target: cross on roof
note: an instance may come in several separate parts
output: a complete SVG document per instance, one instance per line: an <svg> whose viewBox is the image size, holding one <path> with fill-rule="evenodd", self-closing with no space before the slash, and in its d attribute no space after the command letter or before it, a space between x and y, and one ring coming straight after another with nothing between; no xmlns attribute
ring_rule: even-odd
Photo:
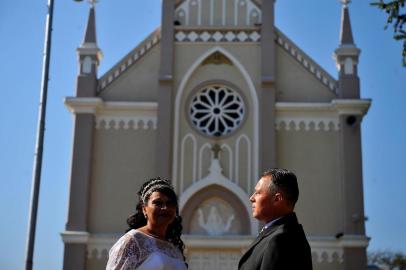
<svg viewBox="0 0 406 270"><path fill-rule="evenodd" d="M98 0L88 0L88 2L92 5L90 6L95 7L96 3L98 3Z"/></svg>
<svg viewBox="0 0 406 270"><path fill-rule="evenodd" d="M343 7L347 7L350 2L351 4L351 0L340 0L340 2L345 6Z"/></svg>

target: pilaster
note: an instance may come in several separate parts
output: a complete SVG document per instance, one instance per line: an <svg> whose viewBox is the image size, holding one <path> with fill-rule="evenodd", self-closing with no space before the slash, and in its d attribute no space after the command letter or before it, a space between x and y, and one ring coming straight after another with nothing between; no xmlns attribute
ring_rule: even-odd
<svg viewBox="0 0 406 270"><path fill-rule="evenodd" d="M260 151L259 156L259 170L263 171L269 168L276 167L275 138L275 129L274 125L275 121L275 75L276 63L274 17L274 0L262 0L262 15L261 38L261 89L259 89L258 94L260 102L259 139L260 143L259 147Z"/></svg>
<svg viewBox="0 0 406 270"><path fill-rule="evenodd" d="M161 50L161 58L159 79L158 104L158 122L156 150L156 166L158 175L165 178L171 178L172 174L171 168L172 164L172 145L173 127L173 101L174 97L173 80L174 44L174 24L175 2L174 0L164 0L162 3Z"/></svg>

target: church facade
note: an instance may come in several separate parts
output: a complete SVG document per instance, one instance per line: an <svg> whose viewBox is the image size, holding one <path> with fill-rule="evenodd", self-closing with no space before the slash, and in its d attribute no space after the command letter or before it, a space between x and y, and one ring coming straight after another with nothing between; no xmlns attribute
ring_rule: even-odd
<svg viewBox="0 0 406 270"><path fill-rule="evenodd" d="M74 134L67 224L62 236L64 243L64 269L104 269L110 247L124 233L126 217L135 211L138 189L145 180L158 176L171 179L179 198L180 212L183 218L184 239L189 269L229 270L236 269L239 258L257 234L262 225L252 218L249 198L262 172L268 168L279 167L294 171L298 177L300 194L296 210L311 245L314 269L366 269L366 249L369 240L365 233L364 221L360 124L370 105L370 100L361 98L357 67L360 51L354 43L347 3L343 3L340 42L334 53L338 71L338 80L330 75L278 29L274 25L274 0L164 0L162 4L162 25L103 75L98 77L97 70L102 55L96 41L95 8L91 7L84 41L78 50L80 68L75 96L65 98L65 104L74 116Z"/></svg>

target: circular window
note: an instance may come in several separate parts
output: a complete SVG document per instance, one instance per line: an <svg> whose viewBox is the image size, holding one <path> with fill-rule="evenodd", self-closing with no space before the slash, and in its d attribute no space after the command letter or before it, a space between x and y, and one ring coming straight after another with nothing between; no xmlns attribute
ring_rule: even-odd
<svg viewBox="0 0 406 270"><path fill-rule="evenodd" d="M243 100L241 96L235 91L225 86L210 86L204 88L195 95L192 99L190 105L189 113L191 121L198 130L206 135L215 136L221 136L229 134L239 127L240 123L242 122L245 111Z"/></svg>

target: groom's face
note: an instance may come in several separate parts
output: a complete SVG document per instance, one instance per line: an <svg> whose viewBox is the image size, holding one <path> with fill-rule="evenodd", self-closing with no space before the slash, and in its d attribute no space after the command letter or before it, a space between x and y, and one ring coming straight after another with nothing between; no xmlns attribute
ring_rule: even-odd
<svg viewBox="0 0 406 270"><path fill-rule="evenodd" d="M274 219L276 214L275 203L275 195L271 194L269 186L271 179L270 177L262 177L258 182L255 188L254 192L250 198L251 204L252 202L252 207L253 217L261 221L269 222Z"/></svg>

